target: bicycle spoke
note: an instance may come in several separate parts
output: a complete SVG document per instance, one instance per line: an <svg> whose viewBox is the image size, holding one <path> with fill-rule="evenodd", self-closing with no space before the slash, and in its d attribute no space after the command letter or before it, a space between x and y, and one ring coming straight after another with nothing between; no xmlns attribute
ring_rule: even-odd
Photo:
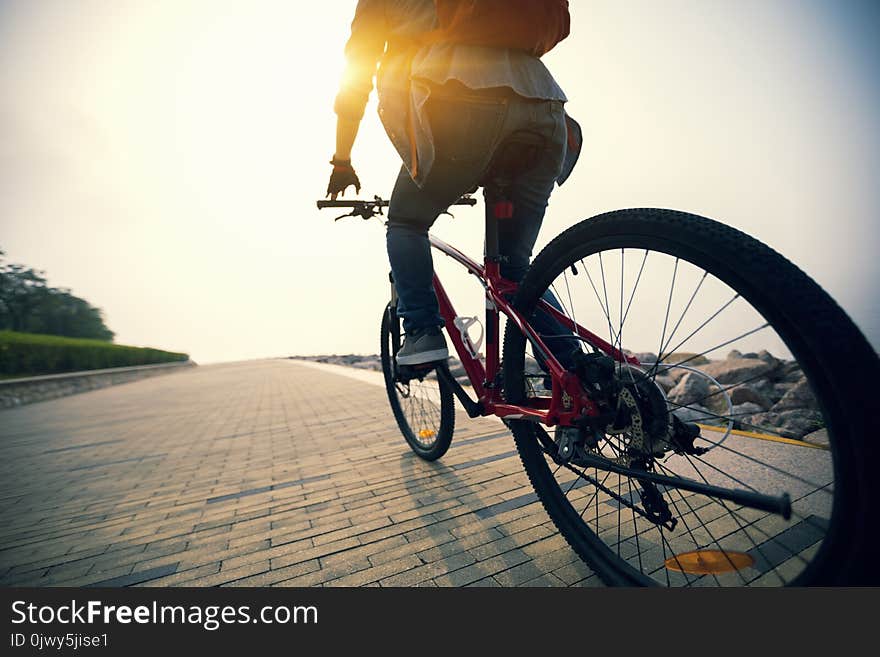
<svg viewBox="0 0 880 657"><path fill-rule="evenodd" d="M607 308L603 304L600 296L598 292L597 287L590 273L588 268L584 264L582 259L579 262L585 272L593 290L597 301L602 311L604 317L608 318L610 322L609 312Z"/></svg>
<svg viewBox="0 0 880 657"><path fill-rule="evenodd" d="M618 349L620 353L624 353L623 340L624 306L624 296L625 270L624 266L625 260L625 252L621 248L621 266L620 277L621 281L620 288L619 319L620 322L617 334L618 344ZM623 360L617 358L616 364L618 375L623 371ZM635 380L631 371L627 366L626 371L629 376L630 382L635 386Z"/></svg>
<svg viewBox="0 0 880 657"><path fill-rule="evenodd" d="M752 267L768 253L741 235L700 219L656 211L632 210L615 225L613 217L585 224L576 241L548 245L529 281L542 282L544 294L554 294L568 321L599 336L608 331L600 341L581 338L580 347L590 355L573 373L582 378L580 396L535 402L535 408L557 413L551 426L573 427L565 437L576 442L571 461L562 464L554 435L541 437L541 472L524 452L523 461L551 517L569 541L601 577L671 586L773 585L808 582L827 567L828 551L820 548L825 534L838 545L840 532L850 528L849 518L837 519L841 504L853 505L853 490L835 481L835 474L864 471L847 452L839 453L833 428L855 424L839 414L847 409L860 418L852 403L814 381L813 361L797 362L803 344L818 350L824 324L807 320L815 302L817 319L834 314L802 274L779 258L767 267L767 285ZM816 361L841 391L850 389L843 373L832 364L833 354L816 352ZM542 292L530 285L520 291L526 310L541 302ZM598 354L639 354L640 367L613 355L614 365ZM565 327L550 349L567 348ZM821 426L827 432L803 442L801 437ZM544 487L548 475L558 488L548 496ZM525 421L513 425L517 431L531 425Z"/></svg>
<svg viewBox="0 0 880 657"><path fill-rule="evenodd" d="M739 416L753 415L753 412L742 412L734 414L720 415L706 409L689 405L682 405L667 399L667 404L676 408L676 410L683 409L691 410L701 414L700 416L691 420L703 420L707 419L726 420L732 419ZM783 438L787 437L774 428L757 425L742 421L738 421L740 425L760 430L765 433ZM710 443L717 444L712 441L706 439L701 435L700 437Z"/></svg>
<svg viewBox="0 0 880 657"><path fill-rule="evenodd" d="M600 489L597 487L592 497L588 501L580 515L582 518L586 511L591 505L593 501L597 499ZM605 476L599 484L603 486L612 473L610 472L606 472ZM594 467L595 475L594 479L598 480L598 468ZM596 505L597 513L596 517L597 527L598 529L598 517L599 519L598 510L598 502ZM578 481L577 477L574 481ZM586 469L582 472L585 473ZM582 477L584 476L580 475Z"/></svg>
<svg viewBox="0 0 880 657"><path fill-rule="evenodd" d="M604 270L604 266L602 258L602 254L600 251L599 256L600 269L602 278L603 291L605 302L605 306L608 310L605 316L608 318L609 338L609 343L613 345L615 342L614 334L610 317L610 306L608 301L608 297L605 273Z"/></svg>
<svg viewBox="0 0 880 657"><path fill-rule="evenodd" d="M716 538L706 523L702 522L697 513L681 490L675 489L692 514L700 524L702 528L728 561L732 569L738 574L745 585L747 581L735 564L727 552ZM668 470L658 463L657 465L667 474L669 474ZM720 587L720 582L714 572L712 576ZM694 538L695 545L698 549L702 547ZM679 514L684 523L684 517ZM671 476L678 476L673 473ZM675 510L678 512L677 505Z"/></svg>
<svg viewBox="0 0 880 657"><path fill-rule="evenodd" d="M656 371L656 366L659 362L659 357L662 353L665 342L666 331L668 324L669 317L677 273L678 272L679 258L676 258L675 260L669 294L660 342L660 346L658 350L658 363L655 363L655 368L651 370L651 374Z"/></svg>
<svg viewBox="0 0 880 657"><path fill-rule="evenodd" d="M746 385L752 382L766 377L767 373L764 371L759 371L758 373L752 376L734 383L725 387L721 387L714 392L709 393L698 399L690 402L692 404L699 404L704 401L713 397Z"/></svg>
<svg viewBox="0 0 880 657"><path fill-rule="evenodd" d="M733 413L725 415L721 415L701 407L675 403L667 399L667 405L675 407L675 410L685 409L694 411L701 414L697 419L712 419L725 421L741 415L752 415L755 413L747 412ZM764 433L781 438L789 438L776 428L764 426L737 420L740 425L746 427L759 430ZM714 445L720 445L722 441L717 443L706 438L700 434L699 438Z"/></svg>
<svg viewBox="0 0 880 657"><path fill-rule="evenodd" d="M683 345L718 316L735 301L739 298L739 294L735 294L732 298L723 305L683 340L677 344L675 348L671 349L666 355L667 357L672 354L677 352ZM658 363L663 362L664 358L663 354L658 354ZM709 351L703 353L703 355L708 352Z"/></svg>
<svg viewBox="0 0 880 657"><path fill-rule="evenodd" d="M726 445L706 440L717 447L735 454L749 461L771 470L794 480L812 487L817 491L824 491L828 494L833 494L833 492L825 491L829 484L821 485L803 478L799 476L758 460L744 453L733 449Z"/></svg>
<svg viewBox="0 0 880 657"><path fill-rule="evenodd" d="M649 252L646 250L634 285L621 321L620 332L622 334L623 327L628 317L636 291L639 285Z"/></svg>
<svg viewBox="0 0 880 657"><path fill-rule="evenodd" d="M674 336L681 324L687 312L690 308L699 291L707 277L709 273L705 272L704 273L691 295L676 324L669 336L667 342L661 346L660 352L658 352L658 362L662 361L662 355L666 348L671 343ZM677 347L669 353L673 353L679 348Z"/></svg>
<svg viewBox="0 0 880 657"><path fill-rule="evenodd" d="M563 314L573 320L572 315L573 313L569 311L564 302L564 297L559 293L554 284L551 284L550 288L552 291L554 296L559 303L562 307ZM546 336L542 334L543 337L567 337L565 336Z"/></svg>
<svg viewBox="0 0 880 657"><path fill-rule="evenodd" d="M766 555L761 547L751 536L746 529L750 527L764 536L770 541L785 549L789 554L791 558L795 558L806 566L809 562L797 553L793 552L784 544L777 540L777 535L773 535L760 528L757 524L761 518L749 521L728 507L724 500L715 499L733 519L742 532L749 540L767 564L773 564L772 560ZM684 455L690 465L701 479L708 484L708 480L693 462L690 456ZM770 565L773 571L784 585L786 581L779 573L775 566ZM661 466L662 469L673 476L680 476L670 469ZM807 518L792 512L792 516L808 522ZM715 469L712 465L697 457L693 457L698 461ZM811 491L793 501L793 503L817 491ZM751 486L732 477L738 483L754 490Z"/></svg>
<svg viewBox="0 0 880 657"><path fill-rule="evenodd" d="M644 569L642 561L641 549L639 539L639 530L636 521L635 509L631 507L631 511L638 558L639 565L639 569L642 573ZM628 487L630 499L633 499L633 494L632 490L631 479L628 478Z"/></svg>
<svg viewBox="0 0 880 657"><path fill-rule="evenodd" d="M663 532L664 528L661 526L657 527L661 537L661 546L663 554L663 561L664 565L663 570L665 576L667 588L671 586L671 583L669 573L669 568L664 567L668 559L667 554L666 545L667 541ZM681 571L683 571L683 567L679 559L677 554L674 555L676 563Z"/></svg>
<svg viewBox="0 0 880 657"><path fill-rule="evenodd" d="M706 350L698 354L695 354L680 362L671 365L667 365L661 372L657 372L655 376L685 364L703 356L754 334L770 326L768 322L749 331ZM667 356L676 352L673 349ZM658 359L658 366L660 361Z"/></svg>
<svg viewBox="0 0 880 657"><path fill-rule="evenodd" d="M716 499L716 502L720 504L734 520L743 535L745 535L767 564L771 563L758 544L745 529L737 515L730 510L724 500ZM685 455L686 458L701 479L708 484L708 481L699 469L695 467L688 455ZM679 476L671 470L660 465L661 469L673 476ZM774 566L773 570L783 585L785 582Z"/></svg>
<svg viewBox="0 0 880 657"><path fill-rule="evenodd" d="M669 497L674 509L675 509L676 515L682 522L695 548L698 549L703 547L702 543L698 541L687 521L688 513L682 513L673 497ZM682 492L676 489L682 499L688 506L690 510L690 515L693 515L698 521L699 519L695 511L688 503ZM681 564L677 557L677 553L673 552L676 556L676 562L682 570L686 574L686 570ZM712 574L713 578L720 587L720 583L716 575ZM672 549L671 544L669 549Z"/></svg>

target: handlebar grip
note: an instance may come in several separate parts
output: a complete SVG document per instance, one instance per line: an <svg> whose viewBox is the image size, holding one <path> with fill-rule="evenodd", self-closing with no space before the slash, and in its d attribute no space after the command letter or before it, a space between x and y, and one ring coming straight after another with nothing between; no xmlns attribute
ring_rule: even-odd
<svg viewBox="0 0 880 657"><path fill-rule="evenodd" d="M355 200L345 201L341 200L337 201L327 200L319 200L317 203L317 209L332 208L355 208L370 202L371 201Z"/></svg>

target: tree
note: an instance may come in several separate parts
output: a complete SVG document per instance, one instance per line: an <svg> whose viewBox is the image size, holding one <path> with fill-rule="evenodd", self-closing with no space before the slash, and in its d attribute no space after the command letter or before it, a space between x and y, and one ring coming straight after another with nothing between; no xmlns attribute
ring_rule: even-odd
<svg viewBox="0 0 880 657"><path fill-rule="evenodd" d="M71 294L69 289L59 289L48 286L45 273L19 264L9 264L4 261L5 253L0 249L0 330L8 330L112 341L114 334L104 323L102 311L82 299Z"/></svg>

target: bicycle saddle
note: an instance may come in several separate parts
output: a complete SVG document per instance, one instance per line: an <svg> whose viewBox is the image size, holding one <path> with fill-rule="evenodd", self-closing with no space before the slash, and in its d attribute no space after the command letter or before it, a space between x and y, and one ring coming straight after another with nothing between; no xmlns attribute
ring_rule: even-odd
<svg viewBox="0 0 880 657"><path fill-rule="evenodd" d="M520 130L512 133L502 142L496 150L483 178L482 185L488 187L507 187L518 177L534 168L537 164L546 144L546 138L538 133L526 130Z"/></svg>
<svg viewBox="0 0 880 657"><path fill-rule="evenodd" d="M480 185L485 187L490 197L494 199L494 216L499 219L511 218L513 212L513 203L507 199L506 191L519 177L536 166L546 145L546 138L538 133L527 130L520 130L512 133L502 142L495 152Z"/></svg>

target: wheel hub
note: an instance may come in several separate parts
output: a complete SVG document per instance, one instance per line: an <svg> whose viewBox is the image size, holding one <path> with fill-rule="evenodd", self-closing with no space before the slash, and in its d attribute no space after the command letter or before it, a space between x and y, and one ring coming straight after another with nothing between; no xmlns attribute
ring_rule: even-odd
<svg viewBox="0 0 880 657"><path fill-rule="evenodd" d="M606 434L622 436L627 455L631 457L640 457L661 456L672 447L669 441L671 422L665 395L656 383L642 370L631 366L622 366L615 375L621 391L616 398L616 413L614 421L605 428Z"/></svg>

